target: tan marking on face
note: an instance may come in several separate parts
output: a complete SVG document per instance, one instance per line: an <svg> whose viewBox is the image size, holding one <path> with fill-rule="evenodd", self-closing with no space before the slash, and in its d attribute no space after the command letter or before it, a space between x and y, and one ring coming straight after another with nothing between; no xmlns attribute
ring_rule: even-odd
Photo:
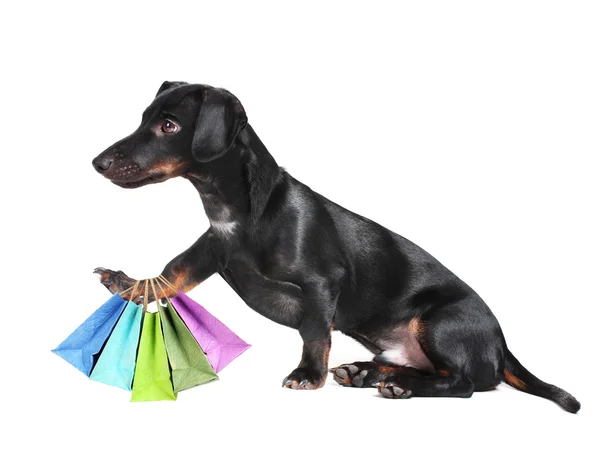
<svg viewBox="0 0 600 460"><path fill-rule="evenodd" d="M183 171L187 165L187 163L183 161L176 163L165 161L153 165L148 171L150 174L159 173L164 174L169 177L174 177L180 175Z"/></svg>

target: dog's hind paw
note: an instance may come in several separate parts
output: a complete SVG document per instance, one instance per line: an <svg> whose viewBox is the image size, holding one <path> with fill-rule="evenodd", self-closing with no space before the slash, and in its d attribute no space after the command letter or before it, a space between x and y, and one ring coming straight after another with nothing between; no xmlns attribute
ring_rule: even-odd
<svg viewBox="0 0 600 460"><path fill-rule="evenodd" d="M315 369L301 368L297 368L288 375L283 381L282 386L287 388L301 390L307 389L312 390L320 388L324 385L326 378L326 372L321 372Z"/></svg>
<svg viewBox="0 0 600 460"><path fill-rule="evenodd" d="M412 397L412 392L410 389L404 388L400 386L396 382L392 381L381 381L378 385L378 390L381 395L386 398L395 399L406 399Z"/></svg>
<svg viewBox="0 0 600 460"><path fill-rule="evenodd" d="M343 386L363 388L376 386L381 379L381 376L376 363L372 362L357 362L349 364L344 364L328 370L333 374L334 381Z"/></svg>

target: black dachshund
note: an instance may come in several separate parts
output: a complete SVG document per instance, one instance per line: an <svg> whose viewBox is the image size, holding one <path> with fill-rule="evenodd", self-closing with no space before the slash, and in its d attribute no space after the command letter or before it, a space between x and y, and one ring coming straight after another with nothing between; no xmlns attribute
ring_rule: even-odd
<svg viewBox="0 0 600 460"><path fill-rule="evenodd" d="M376 388L386 398L407 398L413 396L470 397L474 391L489 391L503 381L520 390L552 400L571 413L579 411L580 403L566 391L541 381L525 369L509 351L498 322L483 300L467 285L423 249L369 219L353 213L323 197L293 177L276 163L247 121L246 113L239 100L226 90L180 82L164 82L151 105L145 110L140 127L131 135L111 146L92 161L96 170L119 187L132 188L163 181L176 176L186 177L197 188L211 227L192 246L169 263L162 273L178 290L187 291L217 272L250 307L273 321L297 329L304 341L301 363L282 381L284 386L295 389L319 389L326 381L332 329L338 330L364 344L375 356L373 361L346 364L330 370L339 385ZM119 271L95 270L112 293L134 286L135 281Z"/></svg>

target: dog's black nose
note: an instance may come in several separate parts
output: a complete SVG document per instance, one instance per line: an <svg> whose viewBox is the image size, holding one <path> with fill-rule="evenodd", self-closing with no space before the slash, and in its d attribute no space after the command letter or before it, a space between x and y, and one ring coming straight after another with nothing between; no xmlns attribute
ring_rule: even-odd
<svg viewBox="0 0 600 460"><path fill-rule="evenodd" d="M113 163L113 160L110 158L99 156L94 159L92 163L97 172L102 173L109 169Z"/></svg>

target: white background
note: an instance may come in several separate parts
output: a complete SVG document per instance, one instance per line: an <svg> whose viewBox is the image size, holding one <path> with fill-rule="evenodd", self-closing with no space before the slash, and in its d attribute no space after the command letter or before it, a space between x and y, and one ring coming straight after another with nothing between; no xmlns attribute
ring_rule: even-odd
<svg viewBox="0 0 600 460"><path fill-rule="evenodd" d="M0 449L19 449L1 457L112 458L272 458L462 458L597 458L598 396L598 197L598 169L600 112L599 11L597 2L557 1L340 3L304 1L296 7L252 2L253 6L223 2L98 3L12 2L3 7L0 29L2 44L2 283L4 290L1 343L3 439ZM182 179L131 191L118 188L94 172L90 160L108 146L133 131L163 80L185 80L228 88L241 99L254 128L276 159L294 176L331 199L390 228L424 247L480 293L499 319L512 352L536 375L569 391L582 402L582 411L574 417L550 402L501 386L497 391L476 394L470 399L383 400L374 390L341 388L330 380L319 392L281 390L281 381L300 359L301 341L296 332L268 321L250 310L217 275L190 293L254 347L221 373L221 381L182 393L176 403L128 403L128 393L87 380L50 351L109 296L91 272L98 264L140 278L158 275L164 264L187 247L209 226L194 188ZM335 332L330 365L371 358L358 344Z"/></svg>

